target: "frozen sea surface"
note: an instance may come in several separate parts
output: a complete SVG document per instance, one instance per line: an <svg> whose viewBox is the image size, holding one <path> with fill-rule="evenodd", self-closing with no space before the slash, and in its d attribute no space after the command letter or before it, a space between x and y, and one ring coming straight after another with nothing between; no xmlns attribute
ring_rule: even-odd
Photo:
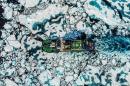
<svg viewBox="0 0 130 86"><path fill-rule="evenodd" d="M0 0L0 86L130 86L130 0ZM73 39L81 35L79 32L84 32L87 36L89 38L95 42L95 47L96 51L93 53L88 51L84 52L70 52L48 53L42 51L42 41L48 37L64 37L67 39ZM74 33L71 31L75 31Z"/></svg>

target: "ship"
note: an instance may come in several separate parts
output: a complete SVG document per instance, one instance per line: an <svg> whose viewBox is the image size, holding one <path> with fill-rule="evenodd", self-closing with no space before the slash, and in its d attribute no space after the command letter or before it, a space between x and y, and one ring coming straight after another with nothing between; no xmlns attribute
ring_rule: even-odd
<svg viewBox="0 0 130 86"><path fill-rule="evenodd" d="M74 31L69 33L68 33L63 37L52 37L54 38L49 37L45 40L43 40L42 47L42 51L50 53L59 52L67 52L71 51L75 52L86 51L95 51L95 43L89 36L88 38L84 32L76 31L76 32Z"/></svg>

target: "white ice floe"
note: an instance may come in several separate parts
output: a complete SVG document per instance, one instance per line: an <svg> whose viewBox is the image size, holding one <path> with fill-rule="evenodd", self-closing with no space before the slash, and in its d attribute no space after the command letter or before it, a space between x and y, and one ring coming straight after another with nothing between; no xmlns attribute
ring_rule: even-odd
<svg viewBox="0 0 130 86"><path fill-rule="evenodd" d="M6 29L11 29L13 27L7 23L4 25L5 30Z"/></svg>
<svg viewBox="0 0 130 86"><path fill-rule="evenodd" d="M86 82L82 81L79 77L76 81L77 86L83 86L85 83Z"/></svg>
<svg viewBox="0 0 130 86"><path fill-rule="evenodd" d="M11 19L12 17L13 12L12 8L8 7L5 7L4 12L4 17L8 19Z"/></svg>
<svg viewBox="0 0 130 86"><path fill-rule="evenodd" d="M74 77L72 76L66 76L65 79L66 82L71 82L72 81Z"/></svg>
<svg viewBox="0 0 130 86"><path fill-rule="evenodd" d="M6 39L9 41L15 41L16 40L15 35L11 35Z"/></svg>
<svg viewBox="0 0 130 86"><path fill-rule="evenodd" d="M13 51L13 47L8 45L4 47L5 52L8 52Z"/></svg>
<svg viewBox="0 0 130 86"><path fill-rule="evenodd" d="M5 81L6 86L18 86L16 83L9 79L5 79L4 81Z"/></svg>
<svg viewBox="0 0 130 86"><path fill-rule="evenodd" d="M7 39L8 42L10 46L12 46L16 48L20 48L21 46L20 42L16 40L15 35L10 35Z"/></svg>
<svg viewBox="0 0 130 86"><path fill-rule="evenodd" d="M29 7L33 7L37 5L38 4L40 0L19 0L19 2L27 8Z"/></svg>
<svg viewBox="0 0 130 86"><path fill-rule="evenodd" d="M38 77L39 81L43 84L45 84L45 82L51 79L51 72L49 70L42 72Z"/></svg>
<svg viewBox="0 0 130 86"><path fill-rule="evenodd" d="M8 41L10 45L16 48L20 48L21 46L20 42L18 41Z"/></svg>
<svg viewBox="0 0 130 86"><path fill-rule="evenodd" d="M50 81L50 84L53 86L61 86L60 83L60 78L56 77Z"/></svg>
<svg viewBox="0 0 130 86"><path fill-rule="evenodd" d="M60 76L64 74L64 68L62 67L58 67L57 66L56 71L59 77Z"/></svg>

